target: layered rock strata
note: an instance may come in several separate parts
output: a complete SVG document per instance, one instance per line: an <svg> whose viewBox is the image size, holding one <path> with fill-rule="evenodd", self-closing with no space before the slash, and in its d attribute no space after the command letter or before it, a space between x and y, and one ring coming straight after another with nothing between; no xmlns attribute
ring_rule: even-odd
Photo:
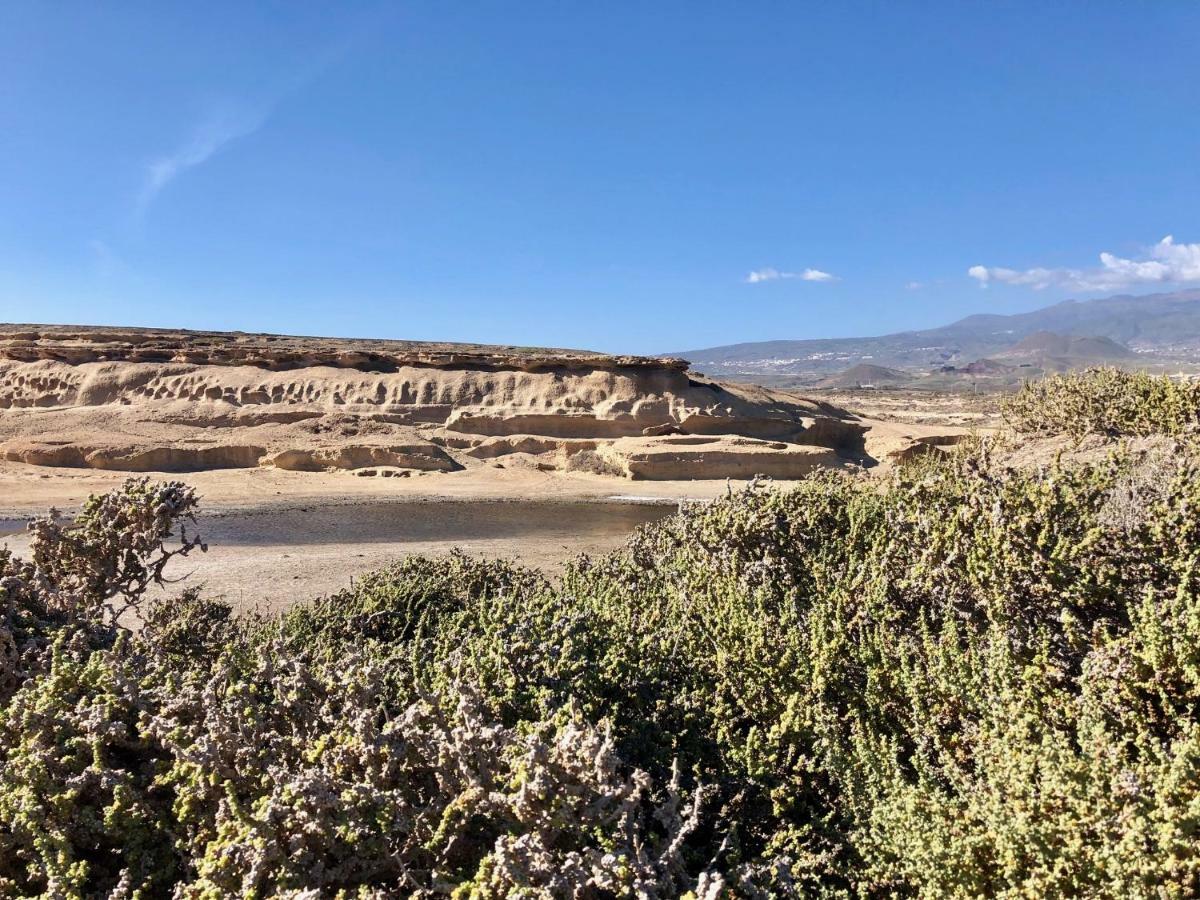
<svg viewBox="0 0 1200 900"><path fill-rule="evenodd" d="M864 424L841 409L785 392L713 382L690 372L685 361L569 351L146 330L32 326L0 326L0 458L38 465L174 472L214 468L265 466L304 471L386 468L447 472L509 458L534 459L539 468L565 468L578 453L594 454L603 469L635 478L797 477L817 465L836 465L862 456Z"/></svg>

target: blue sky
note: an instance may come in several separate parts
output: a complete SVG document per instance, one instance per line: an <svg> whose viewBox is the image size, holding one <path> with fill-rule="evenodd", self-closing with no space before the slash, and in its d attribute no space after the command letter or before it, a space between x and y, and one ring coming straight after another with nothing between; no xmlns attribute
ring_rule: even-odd
<svg viewBox="0 0 1200 900"><path fill-rule="evenodd" d="M1019 312L1067 298L1153 292L1200 281L1200 3L690 3L434 2L384 4L220 3L6 3L0 6L0 320L144 325L585 347L628 352L676 351L738 341L870 334L941 324L971 312Z"/></svg>

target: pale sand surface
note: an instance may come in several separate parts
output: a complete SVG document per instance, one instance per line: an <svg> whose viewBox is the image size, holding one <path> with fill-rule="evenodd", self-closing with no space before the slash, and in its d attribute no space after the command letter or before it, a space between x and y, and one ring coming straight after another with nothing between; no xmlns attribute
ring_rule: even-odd
<svg viewBox="0 0 1200 900"><path fill-rule="evenodd" d="M541 471L527 466L507 467L483 466L462 471L415 473L409 478L358 477L346 472L295 472L270 468L223 469L184 473L143 473L154 480L179 480L195 487L208 511L258 507L267 504L359 504L401 499L514 500L598 500L625 495L665 500L710 499L727 492L726 479L686 481L634 481L580 472ZM104 470L44 467L0 460L0 517L38 515L52 505L70 512L90 494L107 491L140 474ZM733 480L734 487L745 481Z"/></svg>
<svg viewBox="0 0 1200 900"><path fill-rule="evenodd" d="M277 611L313 597L332 593L352 584L353 579L409 554L442 555L457 547L474 556L513 560L555 574L566 560L581 553L600 554L617 547L635 528L674 512L674 505L603 502L472 501L433 501L428 499L355 505L311 506L280 509L267 508L202 515L197 524L210 549L173 564L168 574L179 580L170 590L201 585L206 596L221 597L239 610ZM19 554L28 548L24 532L0 539ZM20 523L0 519L0 529Z"/></svg>
<svg viewBox="0 0 1200 900"><path fill-rule="evenodd" d="M594 475L491 468L402 479L363 478L345 474L286 472L268 469L223 470L180 475L150 475L157 479L179 479L196 487L203 500L198 526L210 549L172 565L170 576L187 578L171 589L203 583L207 594L223 596L237 608L273 611L350 585L354 578L410 554L445 554L457 547L473 555L513 559L553 574L578 553L600 554L619 546L636 527L674 512L679 500L713 498L730 489L725 481L635 483ZM129 476L125 473L39 467L0 462L0 540L20 555L29 547L23 522L52 506L71 514L88 494L113 488Z"/></svg>

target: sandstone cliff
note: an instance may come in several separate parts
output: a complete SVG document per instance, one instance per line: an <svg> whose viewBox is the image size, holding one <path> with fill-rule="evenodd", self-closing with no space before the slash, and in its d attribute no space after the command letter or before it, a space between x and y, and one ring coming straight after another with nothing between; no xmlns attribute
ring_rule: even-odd
<svg viewBox="0 0 1200 900"><path fill-rule="evenodd" d="M299 470L454 470L510 457L538 467L589 468L635 478L723 478L762 473L794 478L814 467L862 458L864 426L851 413L787 392L713 382L691 373L685 360L596 354L580 351L157 330L23 325L0 327L0 458L39 465L173 472L230 467L272 466Z"/></svg>

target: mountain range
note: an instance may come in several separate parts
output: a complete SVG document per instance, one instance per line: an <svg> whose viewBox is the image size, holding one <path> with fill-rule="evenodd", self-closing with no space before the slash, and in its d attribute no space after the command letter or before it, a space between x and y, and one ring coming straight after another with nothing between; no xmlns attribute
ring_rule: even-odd
<svg viewBox="0 0 1200 900"><path fill-rule="evenodd" d="M678 353L697 370L714 377L782 386L852 386L863 374L873 382L935 387L947 382L976 382L981 378L1009 384L1046 371L1060 371L1101 363L1163 371L1175 368L1194 369L1200 365L1200 289L1141 296L1123 295L1085 301L1069 300L1034 311L1010 315L976 314L942 327L870 337L803 340L779 340L728 345Z"/></svg>

